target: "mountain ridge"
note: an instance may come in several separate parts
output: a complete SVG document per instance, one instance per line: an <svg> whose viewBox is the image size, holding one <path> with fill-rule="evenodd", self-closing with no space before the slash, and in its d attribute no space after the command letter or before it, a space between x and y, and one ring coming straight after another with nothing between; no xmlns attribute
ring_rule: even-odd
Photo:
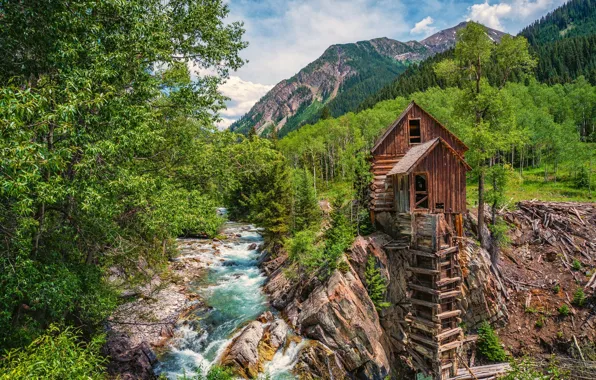
<svg viewBox="0 0 596 380"><path fill-rule="evenodd" d="M293 76L278 83L253 106L249 112L230 126L230 130L247 134L253 127L258 134L267 134L274 126L282 136L304 124L315 122L320 118L324 108L327 108L328 114L335 117L355 109L366 99L391 82L409 66L453 47L457 30L466 26L468 22L463 22L453 27L442 30L420 41L414 40L403 42L383 37L343 44L335 44L328 47L319 58L310 63ZM505 33L492 29L487 29L492 38L498 41Z"/></svg>

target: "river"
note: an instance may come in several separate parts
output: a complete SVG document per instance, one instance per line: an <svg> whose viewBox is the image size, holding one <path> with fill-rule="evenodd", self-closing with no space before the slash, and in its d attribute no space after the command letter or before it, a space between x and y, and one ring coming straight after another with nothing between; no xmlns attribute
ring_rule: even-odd
<svg viewBox="0 0 596 380"><path fill-rule="evenodd" d="M240 328L266 311L275 312L270 307L263 289L266 278L257 266L260 254L257 249L249 249L264 242L255 226L239 223L227 222L220 232L228 237L217 244L207 239L181 239L179 246L182 259L194 257L209 264L206 274L191 283L191 290L199 295L207 306L196 309L193 315L178 324L175 335L170 343L169 348L161 357L156 372L164 375L169 379L177 379L185 375L190 377L196 374L199 367L204 375L212 365L218 362L226 348ZM265 372L272 380L295 379L290 372L301 346L291 342L285 350L278 350L272 361L265 364Z"/></svg>

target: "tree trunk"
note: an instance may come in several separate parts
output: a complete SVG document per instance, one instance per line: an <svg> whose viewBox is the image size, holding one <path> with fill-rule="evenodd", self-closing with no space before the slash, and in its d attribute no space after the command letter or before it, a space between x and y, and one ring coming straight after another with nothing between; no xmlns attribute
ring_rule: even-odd
<svg viewBox="0 0 596 380"><path fill-rule="evenodd" d="M484 235L484 206L485 202L484 197L485 174L483 165L480 168L478 190L478 229L477 233L479 242L483 247L487 239Z"/></svg>

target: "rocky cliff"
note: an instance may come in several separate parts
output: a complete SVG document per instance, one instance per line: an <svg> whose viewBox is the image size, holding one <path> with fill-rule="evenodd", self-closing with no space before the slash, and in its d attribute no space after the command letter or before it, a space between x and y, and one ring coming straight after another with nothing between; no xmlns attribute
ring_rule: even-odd
<svg viewBox="0 0 596 380"><path fill-rule="evenodd" d="M389 83L404 70L409 64L423 60L435 54L451 48L455 45L456 31L466 26L465 22L439 32L419 42L415 41L402 42L386 38L379 38L355 43L332 45L318 58L289 79L282 80L252 107L250 111L230 127L234 132L247 133L252 127L260 134L267 133L274 125L282 136L306 123L312 123L320 118L323 107L327 107L331 115L336 117L347 112L356 110L360 103ZM488 28L488 33L493 40L499 41L504 33Z"/></svg>
<svg viewBox="0 0 596 380"><path fill-rule="evenodd" d="M285 255L264 263L263 268L270 278L265 288L270 295L273 306L278 309L296 331L313 342L301 355L295 369L302 377L310 378L304 373L315 373L314 378L338 379L337 373L342 373L342 378L353 377L365 379L381 379L390 374L395 378L409 378L418 364L416 354L408 346L408 330L405 320L410 308L406 286L407 276L406 265L409 259L407 250L386 252L382 247L392 240L390 236L378 232L369 236L357 238L346 257L349 262L344 272L336 270L326 282L304 275L297 277L291 274L290 264ZM497 274L491 271L489 254L469 240L466 245L465 254L461 261L464 271L464 297L461 301L464 312L463 322L470 327L484 320L496 321L505 319L506 311L502 281ZM365 270L369 256L374 257L376 265L388 284L386 297L391 306L378 313L366 291Z"/></svg>

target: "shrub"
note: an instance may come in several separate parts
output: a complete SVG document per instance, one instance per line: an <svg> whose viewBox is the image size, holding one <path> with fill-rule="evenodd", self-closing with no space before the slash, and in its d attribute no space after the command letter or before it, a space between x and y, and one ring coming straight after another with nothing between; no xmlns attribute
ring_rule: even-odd
<svg viewBox="0 0 596 380"><path fill-rule="evenodd" d="M581 270L582 266L581 262L579 260L575 259L574 260L572 264L572 268L577 271Z"/></svg>
<svg viewBox="0 0 596 380"><path fill-rule="evenodd" d="M524 358L520 360L515 360L511 362L511 368L505 376L500 379L505 380L560 380L568 378L566 373L560 370L556 361L557 360L551 359L551 360L546 368L542 368L538 365L527 358Z"/></svg>
<svg viewBox="0 0 596 380"><path fill-rule="evenodd" d="M558 311L560 315L564 317L569 315L570 311L569 307L565 304L563 304L563 305L559 307Z"/></svg>
<svg viewBox="0 0 596 380"><path fill-rule="evenodd" d="M560 292L561 288L560 284L556 284L553 288L553 293L558 294Z"/></svg>
<svg viewBox="0 0 596 380"><path fill-rule="evenodd" d="M544 327L545 321L546 321L544 316L541 315L537 320L535 324L536 329L537 328L541 328Z"/></svg>
<svg viewBox="0 0 596 380"><path fill-rule="evenodd" d="M99 336L86 343L82 342L77 331L67 328L61 331L53 324L46 332L35 340L26 348L9 351L0 363L0 379L103 379L104 366L107 360L99 354L100 349L104 342L104 336Z"/></svg>
<svg viewBox="0 0 596 380"><path fill-rule="evenodd" d="M301 266L308 268L315 268L321 265L322 259L322 250L316 246L316 235L314 231L308 230L297 232L292 239L287 240L286 245L289 257L292 261L296 262Z"/></svg>
<svg viewBox="0 0 596 380"><path fill-rule="evenodd" d="M387 288L386 280L381 274L378 268L376 268L374 256L370 255L368 258L365 274L366 285L368 293L377 311L379 311L390 306L390 303L385 301L385 295Z"/></svg>
<svg viewBox="0 0 596 380"><path fill-rule="evenodd" d="M488 322L484 321L478 329L478 333L477 352L483 357L494 362L501 362L507 360L507 355L500 342L499 338L494 331Z"/></svg>
<svg viewBox="0 0 596 380"><path fill-rule="evenodd" d="M582 288L579 288L575 291L574 296L572 303L577 306L579 307L583 307L585 305L586 301L586 297L584 292Z"/></svg>

